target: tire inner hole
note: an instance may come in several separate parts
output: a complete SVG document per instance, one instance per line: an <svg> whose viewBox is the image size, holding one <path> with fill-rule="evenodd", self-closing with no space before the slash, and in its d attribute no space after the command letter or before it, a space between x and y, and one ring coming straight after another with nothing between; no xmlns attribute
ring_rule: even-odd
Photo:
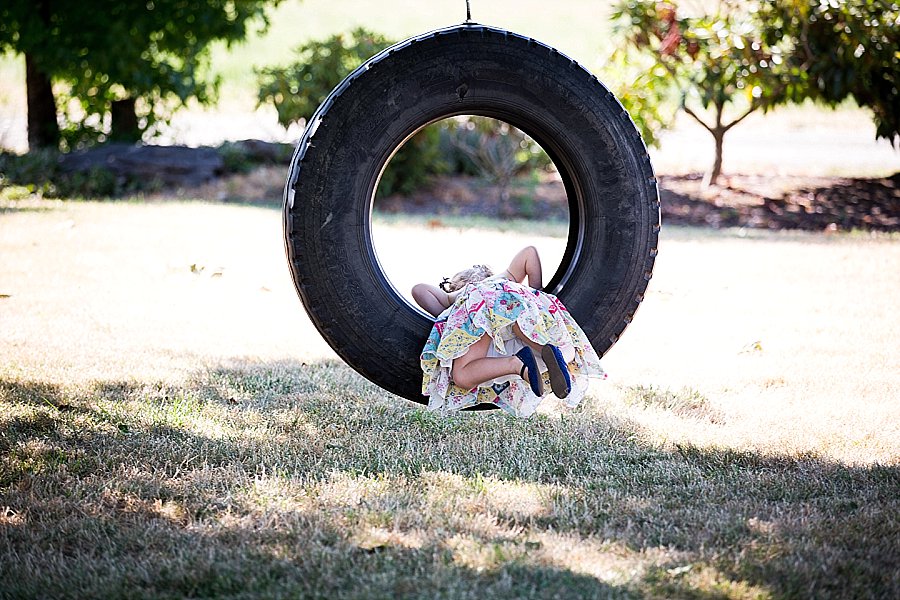
<svg viewBox="0 0 900 600"><path fill-rule="evenodd" d="M487 264L497 272L502 271L516 252L526 245L536 246L541 256L544 283L548 283L560 267L566 248L569 225L569 202L557 167L539 144L525 133L502 120L474 115L460 115L440 120L421 129L398 148L383 170L372 203L372 239L377 261L385 277L402 299L418 311L410 290L418 282L439 284L442 279L474 264Z"/></svg>

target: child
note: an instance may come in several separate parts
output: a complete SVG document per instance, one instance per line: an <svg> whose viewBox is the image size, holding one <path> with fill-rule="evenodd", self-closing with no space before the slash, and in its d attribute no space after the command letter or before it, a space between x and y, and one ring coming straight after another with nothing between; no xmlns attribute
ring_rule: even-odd
<svg viewBox="0 0 900 600"><path fill-rule="evenodd" d="M420 357L423 373L423 394L429 396L428 410L455 411L483 402L494 403L516 416L530 416L539 404L547 386L570 406L576 406L584 396L589 376L605 377L597 356L584 333L557 298L542 291L542 271L539 255L534 247L528 247L517 253L503 274L495 275L485 265L476 265L444 280L440 286L417 284L412 291L414 300L437 319Z"/></svg>

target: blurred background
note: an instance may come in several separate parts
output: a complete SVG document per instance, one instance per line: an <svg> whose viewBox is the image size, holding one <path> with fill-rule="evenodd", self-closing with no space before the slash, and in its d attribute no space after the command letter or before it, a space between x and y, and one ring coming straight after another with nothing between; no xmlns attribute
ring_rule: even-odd
<svg viewBox="0 0 900 600"><path fill-rule="evenodd" d="M463 1L370 3L359 0L270 0L122 3L94 0L89 7L26 1L6 2L0 16L0 79L0 188L4 197L170 197L277 204L291 152L314 109L345 75L372 55L400 39L465 20ZM881 3L811 3L803 0L654 2L569 0L555 5L530 0L473 3L473 20L536 38L579 61L617 94L645 138L660 180L664 222L691 225L827 231L863 229L894 231L900 226L896 179L900 158L892 143L898 139L897 7ZM402 218L426 227L461 222L496 230L499 222L520 222L558 239L542 246L551 273L561 253L567 218L566 196L551 160L532 139L500 120L464 116L429 125L402 147L385 170L375 199L376 247L384 268L400 291L429 274L395 268L404 259L379 243L378 219ZM479 257L452 256L438 261L437 271L450 271Z"/></svg>
<svg viewBox="0 0 900 600"><path fill-rule="evenodd" d="M316 107L343 77L382 48L416 34L463 21L465 2L375 3L351 0L153 1L138 5L93 0L94 9L37 2L13 1L2 8L0 77L0 184L6 197L173 197L278 204L290 154ZM900 206L894 174L900 169L898 104L897 8L879 3L820 3L803 0L686 2L570 0L552 5L530 1L474 2L472 20L534 37L579 61L617 94L643 136L659 177L665 223L774 229L895 231L900 225ZM528 228L534 235L552 273L562 253L568 216L565 193L550 159L533 140L505 122L464 115L427 126L404 145L386 168L374 200L376 249L386 272L402 294L416 281L432 276L427 265L411 269L401 250L380 243L379 222L397 225L397 215L423 232L445 225L487 229ZM476 242L470 256L440 256L431 270L454 272L462 264L491 260L500 266L511 249L486 257L477 253L496 244Z"/></svg>
<svg viewBox="0 0 900 600"><path fill-rule="evenodd" d="M726 173L881 176L893 173L900 163L890 144L896 101L896 15L877 3L813 3L791 0L772 3L687 1L682 3L568 1L554 5L527 0L473 2L473 20L533 37L559 49L599 76L622 99L651 145L656 169L665 174L704 173L714 164L715 144L711 134L679 107L683 100L688 108L714 123L716 102L722 101L727 123L754 104L753 114L727 134L722 167ZM464 1L429 2L427 8L410 0L376 3L359 0L288 0L153 2L126 7L98 0L92 4L49 9L50 3L17 1L4 3L0 47L6 51L0 65L0 147L20 154L28 149L26 55L36 71L33 112L54 110L60 131L34 132L31 147L58 147L68 151L115 139L197 146L251 138L296 143L308 114L346 71L384 45L435 28L461 22L465 17ZM39 79L51 83L42 104L38 99ZM810 23L826 24L818 38L810 40Z"/></svg>

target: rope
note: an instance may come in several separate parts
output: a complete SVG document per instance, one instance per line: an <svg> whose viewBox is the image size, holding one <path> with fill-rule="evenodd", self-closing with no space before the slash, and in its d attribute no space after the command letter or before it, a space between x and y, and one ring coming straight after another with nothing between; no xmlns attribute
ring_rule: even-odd
<svg viewBox="0 0 900 600"><path fill-rule="evenodd" d="M465 23L470 23L472 22L471 18L470 1L471 0L466 0L466 12L467 14Z"/></svg>

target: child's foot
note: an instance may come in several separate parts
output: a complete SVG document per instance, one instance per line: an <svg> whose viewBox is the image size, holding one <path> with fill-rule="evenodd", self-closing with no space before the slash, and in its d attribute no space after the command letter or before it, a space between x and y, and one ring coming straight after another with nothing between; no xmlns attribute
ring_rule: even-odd
<svg viewBox="0 0 900 600"><path fill-rule="evenodd" d="M543 383L533 352L527 345L514 354L523 364L522 368L520 371L520 377L528 382L533 393L538 397L542 397L544 393Z"/></svg>
<svg viewBox="0 0 900 600"><path fill-rule="evenodd" d="M551 389L556 396L561 399L567 397L571 390L571 378L564 358L561 351L554 345L547 344L541 348L541 356L547 367L550 379Z"/></svg>

